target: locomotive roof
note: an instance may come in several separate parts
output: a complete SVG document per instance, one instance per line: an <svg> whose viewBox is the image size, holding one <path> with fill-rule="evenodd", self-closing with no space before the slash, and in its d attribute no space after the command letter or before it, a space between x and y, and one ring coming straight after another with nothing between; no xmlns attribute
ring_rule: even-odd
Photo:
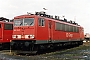
<svg viewBox="0 0 90 60"><path fill-rule="evenodd" d="M40 17L46 19L47 19L58 22L65 24L71 25L74 26L80 27L82 26L78 25L79 24L71 21L66 21L68 20L64 18L64 20L58 18L60 17L56 16L55 17L54 19L53 16L47 15L46 16L45 12L43 13L37 12L34 14L30 14L22 15L14 17L14 19L27 18L36 17L34 16Z"/></svg>
<svg viewBox="0 0 90 60"><path fill-rule="evenodd" d="M9 19L2 17L0 17L0 23L12 23L8 21L10 20Z"/></svg>
<svg viewBox="0 0 90 60"><path fill-rule="evenodd" d="M0 17L0 21L5 21L3 20L9 21L9 19L2 17Z"/></svg>
<svg viewBox="0 0 90 60"><path fill-rule="evenodd" d="M5 23L14 24L11 22L6 22L0 21L0 23Z"/></svg>

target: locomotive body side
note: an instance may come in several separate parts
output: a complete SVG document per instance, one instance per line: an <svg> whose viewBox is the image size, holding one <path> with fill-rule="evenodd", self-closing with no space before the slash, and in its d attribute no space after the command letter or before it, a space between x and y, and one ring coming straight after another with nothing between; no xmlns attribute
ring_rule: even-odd
<svg viewBox="0 0 90 60"><path fill-rule="evenodd" d="M45 18L42 19L45 20L43 25L45 26L39 26L39 24L35 26L37 26L37 38L34 40L38 40L36 41L38 45L38 43L39 43L43 44L41 43L55 43L58 42L56 43L60 42L64 42L75 41L79 41L83 40L84 37L80 35L84 35L82 31L81 33L82 30L80 26L75 25L64 22L59 21L55 20L52 20L47 18L43 19Z"/></svg>
<svg viewBox="0 0 90 60"><path fill-rule="evenodd" d="M1 21L0 24L0 33L1 31L0 36L0 43L1 49L9 49L10 47L10 40L12 40L13 27L13 23L9 22L5 22Z"/></svg>

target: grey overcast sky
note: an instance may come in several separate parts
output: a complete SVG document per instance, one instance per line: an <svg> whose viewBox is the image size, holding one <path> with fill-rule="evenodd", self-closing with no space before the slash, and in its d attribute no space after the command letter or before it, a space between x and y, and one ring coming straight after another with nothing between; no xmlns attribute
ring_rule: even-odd
<svg viewBox="0 0 90 60"><path fill-rule="evenodd" d="M84 27L85 34L86 33L90 33L90 26L89 28L90 24L90 0L0 0L0 17L5 17L11 19L13 19L14 16L25 14L28 12L34 13L36 11L43 11L43 7L44 8L48 9L46 11L48 14L62 16L64 15L68 21L71 20L75 21L79 24Z"/></svg>

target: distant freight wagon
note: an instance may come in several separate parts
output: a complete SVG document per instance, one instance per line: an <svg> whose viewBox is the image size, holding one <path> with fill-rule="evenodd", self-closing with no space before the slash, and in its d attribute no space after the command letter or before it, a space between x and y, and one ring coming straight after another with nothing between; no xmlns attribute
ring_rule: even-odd
<svg viewBox="0 0 90 60"><path fill-rule="evenodd" d="M88 33L85 34L85 39L88 40L90 40L90 34Z"/></svg>

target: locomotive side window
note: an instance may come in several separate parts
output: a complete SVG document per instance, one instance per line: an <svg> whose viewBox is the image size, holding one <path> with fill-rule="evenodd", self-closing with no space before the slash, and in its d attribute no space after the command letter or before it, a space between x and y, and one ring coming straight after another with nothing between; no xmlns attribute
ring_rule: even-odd
<svg viewBox="0 0 90 60"><path fill-rule="evenodd" d="M76 32L76 27L74 25L73 29L73 32Z"/></svg>
<svg viewBox="0 0 90 60"><path fill-rule="evenodd" d="M73 27L73 32L79 32L79 31L78 27L73 26L75 27Z"/></svg>
<svg viewBox="0 0 90 60"><path fill-rule="evenodd" d="M70 24L68 30L69 28L69 33L70 31L71 25L70 27Z"/></svg>
<svg viewBox="0 0 90 60"><path fill-rule="evenodd" d="M74 28L75 28L73 25L73 31L74 33Z"/></svg>
<svg viewBox="0 0 90 60"><path fill-rule="evenodd" d="M73 32L73 26L71 26L71 32Z"/></svg>
<svg viewBox="0 0 90 60"><path fill-rule="evenodd" d="M69 26L67 25L65 25L65 31L69 31Z"/></svg>
<svg viewBox="0 0 90 60"><path fill-rule="evenodd" d="M45 20L43 18L39 18L38 21L38 25L41 26L45 26Z"/></svg>
<svg viewBox="0 0 90 60"><path fill-rule="evenodd" d="M73 32L73 26L69 26L69 32Z"/></svg>
<svg viewBox="0 0 90 60"><path fill-rule="evenodd" d="M60 30L70 32L78 32L78 30L79 32L78 27L69 25L56 22L55 23L55 30Z"/></svg>
<svg viewBox="0 0 90 60"><path fill-rule="evenodd" d="M6 24L5 22L4 27L4 29L7 30L13 30L13 24Z"/></svg>
<svg viewBox="0 0 90 60"><path fill-rule="evenodd" d="M62 30L65 31L65 24L62 24Z"/></svg>
<svg viewBox="0 0 90 60"><path fill-rule="evenodd" d="M60 30L64 30L61 28L63 27L61 23L59 23L59 26Z"/></svg>
<svg viewBox="0 0 90 60"><path fill-rule="evenodd" d="M63 25L63 24L56 22L55 25L55 30L63 30L63 27L62 29Z"/></svg>
<svg viewBox="0 0 90 60"><path fill-rule="evenodd" d="M76 27L76 32L79 32L78 27Z"/></svg>
<svg viewBox="0 0 90 60"><path fill-rule="evenodd" d="M60 26L59 23L56 22L55 25L55 30L60 30Z"/></svg>

